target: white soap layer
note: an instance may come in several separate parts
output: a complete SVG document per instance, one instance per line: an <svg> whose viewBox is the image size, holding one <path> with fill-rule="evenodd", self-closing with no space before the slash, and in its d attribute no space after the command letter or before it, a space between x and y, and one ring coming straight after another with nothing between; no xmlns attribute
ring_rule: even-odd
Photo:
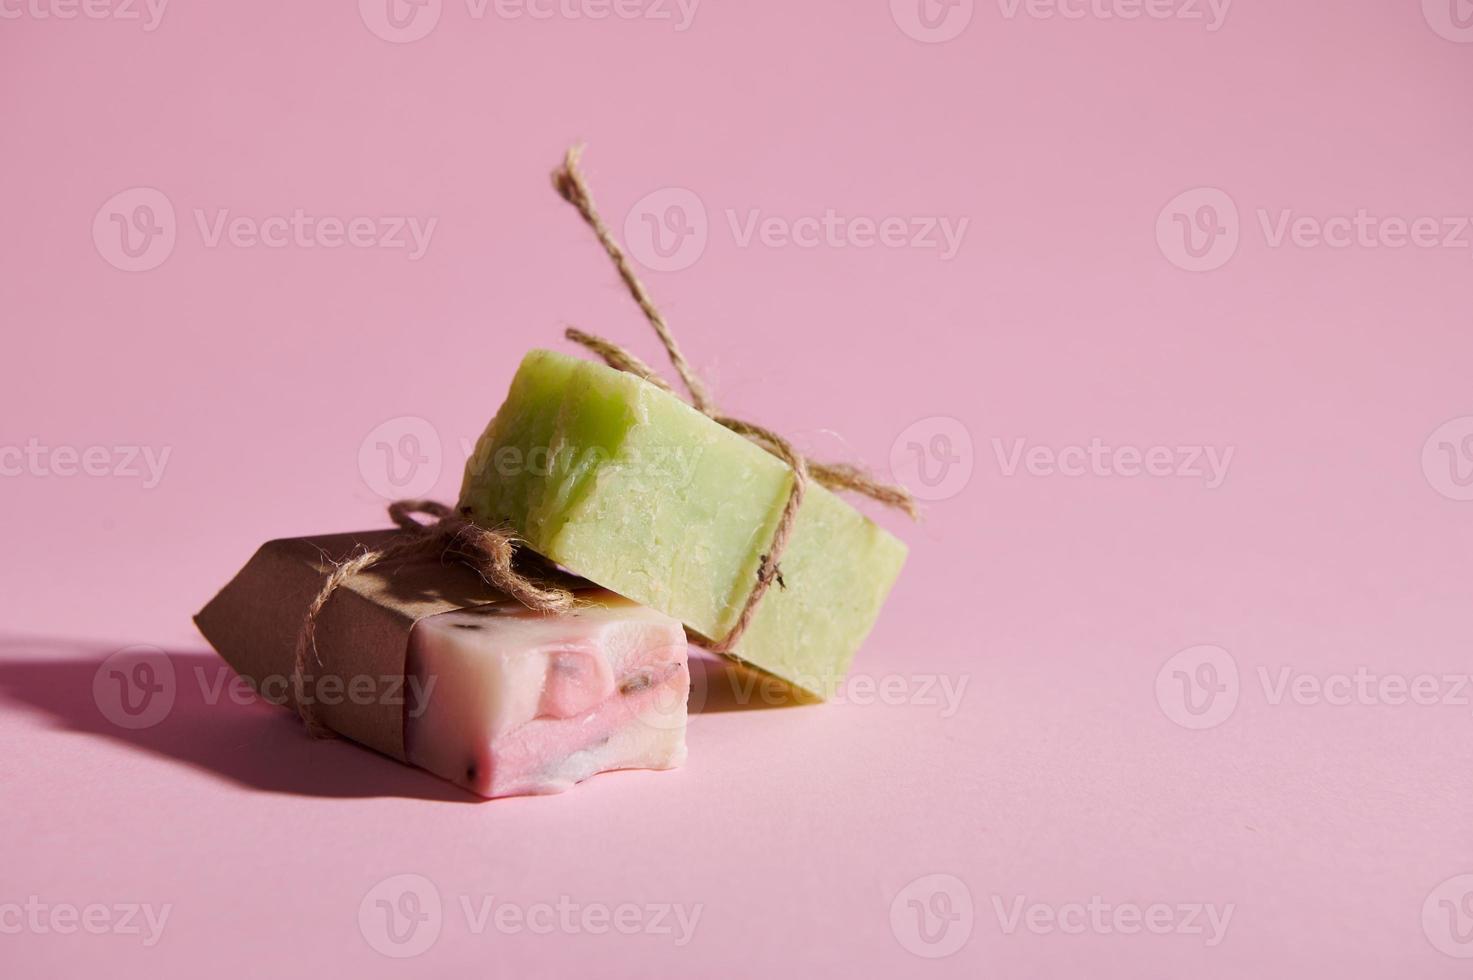
<svg viewBox="0 0 1473 980"><path fill-rule="evenodd" d="M450 612L419 621L411 635L406 671L428 695L406 712L405 739L409 761L486 797L559 792L598 772L630 768L668 769L681 765L685 758L686 703L689 690L686 638L680 622L607 591L580 592L578 609L563 615L536 614L510 602Z"/></svg>

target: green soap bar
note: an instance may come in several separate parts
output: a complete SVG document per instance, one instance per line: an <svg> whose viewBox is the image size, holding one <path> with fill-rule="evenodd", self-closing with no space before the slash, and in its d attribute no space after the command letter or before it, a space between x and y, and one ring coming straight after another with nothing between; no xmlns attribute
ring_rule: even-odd
<svg viewBox="0 0 1473 980"><path fill-rule="evenodd" d="M510 525L534 550L600 585L676 618L709 640L725 638L741 612L788 495L793 474L780 460L646 381L597 363L537 349L526 356L513 381L506 402L480 439L467 465L460 503L479 523ZM829 491L811 483L779 567L786 587L772 586L734 652L738 657L821 697L833 696L906 559L902 542Z"/></svg>

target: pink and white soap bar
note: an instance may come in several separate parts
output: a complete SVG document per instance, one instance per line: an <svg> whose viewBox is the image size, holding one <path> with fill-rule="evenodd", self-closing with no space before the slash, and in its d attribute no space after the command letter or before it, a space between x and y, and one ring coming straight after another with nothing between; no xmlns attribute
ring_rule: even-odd
<svg viewBox="0 0 1473 980"><path fill-rule="evenodd" d="M428 698L405 713L405 741L409 761L485 797L556 793L598 772L629 768L669 769L685 761L686 704L690 685L685 631L678 621L606 591L580 592L578 609L561 615L542 615L511 603L473 607L429 617L416 624L410 638L406 675L417 679Z"/></svg>

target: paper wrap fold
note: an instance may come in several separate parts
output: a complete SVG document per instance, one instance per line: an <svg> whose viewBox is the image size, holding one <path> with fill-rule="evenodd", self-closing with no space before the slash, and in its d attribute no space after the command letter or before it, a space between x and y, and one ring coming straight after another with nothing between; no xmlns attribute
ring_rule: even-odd
<svg viewBox="0 0 1473 980"><path fill-rule="evenodd" d="M507 600L464 565L432 557L385 562L345 581L318 615L315 654L304 673L305 688L319 719L334 732L405 762L404 714L414 696L404 681L409 635L419 619L471 606ZM227 663L267 700L290 707L296 643L307 609L336 563L388 543L398 531L372 531L267 541L247 564L194 619L199 629Z"/></svg>

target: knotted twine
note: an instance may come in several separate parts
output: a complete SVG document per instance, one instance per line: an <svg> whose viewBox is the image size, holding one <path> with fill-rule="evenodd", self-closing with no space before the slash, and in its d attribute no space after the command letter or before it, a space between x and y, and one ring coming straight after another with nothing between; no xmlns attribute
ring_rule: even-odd
<svg viewBox="0 0 1473 980"><path fill-rule="evenodd" d="M787 440L770 429L719 413L707 386L687 361L670 328L596 208L578 165L583 147L569 148L562 164L551 176L558 195L576 208L613 263L623 283L657 335L694 408L722 426L750 440L784 462L793 473L790 489L767 549L760 557L755 580L736 622L723 639L708 642L711 651L731 656L773 582L786 588L779 564L788 544L810 479L831 490L855 492L917 519L915 500L903 487L878 481L856 465L818 463L797 452ZM510 530L475 525L467 508L458 512L435 501L407 500L389 504L389 517L401 530L401 537L382 548L368 550L336 566L310 604L296 640L292 688L297 711L313 737L333 737L334 733L322 724L304 690L304 675L310 660L320 662L315 643L316 625L322 609L345 581L386 561L419 557L453 557L476 571L485 581L536 612L562 612L575 605L572 591L516 568L517 561L527 553ZM565 337L598 355L608 366L636 376L675 396L672 386L634 354L601 337L568 326ZM433 519L432 524L417 521L416 513Z"/></svg>

